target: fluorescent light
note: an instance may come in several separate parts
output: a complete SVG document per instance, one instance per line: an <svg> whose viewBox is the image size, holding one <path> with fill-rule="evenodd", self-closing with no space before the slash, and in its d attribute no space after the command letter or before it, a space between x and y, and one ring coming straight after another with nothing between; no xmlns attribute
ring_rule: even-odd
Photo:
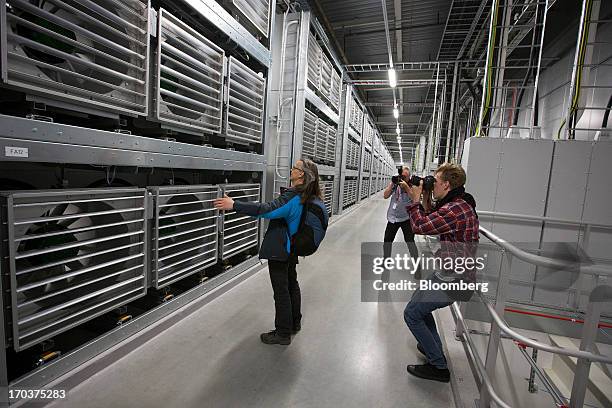
<svg viewBox="0 0 612 408"><path fill-rule="evenodd" d="M399 112L398 108L394 108L393 111L393 115L395 119L398 119L399 117Z"/></svg>
<svg viewBox="0 0 612 408"><path fill-rule="evenodd" d="M399 123L396 127L396 131L397 135L400 135L400 132Z"/></svg>
<svg viewBox="0 0 612 408"><path fill-rule="evenodd" d="M389 85L393 88L395 88L397 85L397 81L396 72L393 67L388 70L389 81Z"/></svg>

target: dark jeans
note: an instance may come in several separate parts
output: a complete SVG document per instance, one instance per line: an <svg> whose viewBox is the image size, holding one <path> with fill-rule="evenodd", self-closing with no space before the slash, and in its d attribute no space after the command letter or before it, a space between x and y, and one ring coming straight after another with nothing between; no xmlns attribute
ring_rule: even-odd
<svg viewBox="0 0 612 408"><path fill-rule="evenodd" d="M395 223L388 222L385 230L384 239L384 257L391 257L392 243L396 236L399 229L401 228L403 233L405 242L408 244L408 248L410 253L412 257L416 258L419 256L417 248L414 242L414 234L411 229L410 220L406 220L406 221Z"/></svg>
<svg viewBox="0 0 612 408"><path fill-rule="evenodd" d="M268 261L270 277L274 295L275 307L275 326L277 333L281 336L290 336L293 328L301 322L301 294L299 285L297 279L297 273L296 269L297 259L291 256L288 261L282 262L271 260Z"/></svg>
<svg viewBox="0 0 612 408"><path fill-rule="evenodd" d="M442 291L423 291L417 289L406 307L404 311L404 319L408 327L425 352L428 362L438 368L444 369L447 368L447 363L443 353L443 349L432 312L438 309L451 305L454 302ZM434 278L432 281L439 281Z"/></svg>
<svg viewBox="0 0 612 408"><path fill-rule="evenodd" d="M392 244L399 229L401 228L404 236L404 239L408 246L411 257L418 258L419 254L414 239L414 234L411 228L410 220L406 220L406 221L395 223L388 222L385 231L383 247L384 257L387 258L391 256L392 248ZM385 270L382 275L381 278L383 282L389 282L390 276L388 270ZM416 279L420 279L420 267L419 270L415 271L414 276Z"/></svg>

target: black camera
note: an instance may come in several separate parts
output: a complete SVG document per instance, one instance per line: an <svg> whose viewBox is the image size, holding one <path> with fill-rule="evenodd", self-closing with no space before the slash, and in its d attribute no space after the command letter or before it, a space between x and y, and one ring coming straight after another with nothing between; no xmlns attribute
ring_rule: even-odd
<svg viewBox="0 0 612 408"><path fill-rule="evenodd" d="M398 170L398 174L393 176L392 177L392 183L396 184L397 185L403 177L403 168L399 167Z"/></svg>
<svg viewBox="0 0 612 408"><path fill-rule="evenodd" d="M422 180L423 182L423 190L425 191L429 191L433 190L433 185L434 187L435 180L434 176L429 175L423 178L419 177L420 176L412 175L408 181L408 184L412 186L418 186Z"/></svg>

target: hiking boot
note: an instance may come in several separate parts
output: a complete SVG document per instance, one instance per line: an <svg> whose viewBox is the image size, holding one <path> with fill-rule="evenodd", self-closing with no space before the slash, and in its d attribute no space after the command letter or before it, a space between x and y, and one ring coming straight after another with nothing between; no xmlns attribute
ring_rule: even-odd
<svg viewBox="0 0 612 408"><path fill-rule="evenodd" d="M408 365L407 368L408 373L421 378L443 382L448 383L450 380L450 373L448 369L440 369L430 364L425 364L421 365Z"/></svg>
<svg viewBox="0 0 612 408"><path fill-rule="evenodd" d="M266 344L272 344L289 345L291 342L291 338L288 336L281 336L275 331L277 330L273 330L267 333L262 333L260 336L261 341Z"/></svg>

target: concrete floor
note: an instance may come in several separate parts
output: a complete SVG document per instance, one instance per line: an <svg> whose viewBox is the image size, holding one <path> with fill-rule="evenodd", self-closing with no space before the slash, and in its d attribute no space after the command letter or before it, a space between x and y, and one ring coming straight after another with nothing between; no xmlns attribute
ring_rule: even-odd
<svg viewBox="0 0 612 408"><path fill-rule="evenodd" d="M303 327L290 346L263 345L258 334L273 328L273 298L266 268L201 308L108 367L99 371L70 391L66 400L53 402L49 407L148 407L397 407L454 407L450 385L408 377L405 364L421 361L414 339L403 322L403 303L364 303L360 301L360 245L362 241L382 240L387 202L379 197L364 204L330 227L324 244L317 254L300 262L298 272L303 298Z"/></svg>

